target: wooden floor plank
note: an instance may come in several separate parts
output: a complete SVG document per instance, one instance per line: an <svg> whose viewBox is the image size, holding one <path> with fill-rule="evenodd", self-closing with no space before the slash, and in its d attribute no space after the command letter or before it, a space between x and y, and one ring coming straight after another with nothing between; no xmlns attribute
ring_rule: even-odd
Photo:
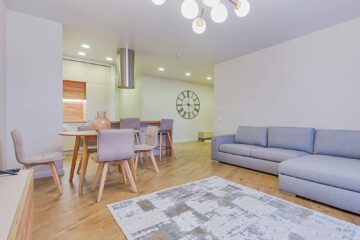
<svg viewBox="0 0 360 240"><path fill-rule="evenodd" d="M35 201L33 235L33 239L55 239L126 239L107 209L107 204L131 198L215 175L255 189L338 218L360 225L360 216L346 212L318 203L298 197L293 197L278 191L278 180L276 176L212 161L210 155L210 144L205 142L193 142L188 143L175 144L176 159L167 158L158 163L160 171L159 175L145 168L139 167L137 185L138 193L133 193L129 184L124 185L122 176L114 166L112 173L108 174L101 203L96 203L97 191L91 192L91 184L96 174L97 166L94 162L90 161L85 181L84 194L81 198L78 194L79 176L74 176L73 185L68 180L71 164L71 158L67 158L64 164L65 176L61 177L63 195L59 196L51 178L38 180L35 181Z"/></svg>

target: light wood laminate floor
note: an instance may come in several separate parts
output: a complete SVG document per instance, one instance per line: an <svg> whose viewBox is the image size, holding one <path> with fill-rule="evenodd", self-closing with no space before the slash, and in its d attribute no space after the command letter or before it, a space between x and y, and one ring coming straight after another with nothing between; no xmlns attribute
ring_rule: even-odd
<svg viewBox="0 0 360 240"><path fill-rule="evenodd" d="M51 178L38 180L35 181L35 201L33 235L33 239L84 239L88 240L95 239L124 239L124 236L107 209L107 204L119 201L197 180L215 175L295 203L327 214L360 225L360 216L329 207L312 201L297 197L293 197L282 193L278 189L278 180L276 176L271 175L238 167L211 161L210 152L210 144L201 142L175 144L176 160L169 158L158 163L160 171L159 175L144 168L139 168L137 185L139 192L136 194L131 191L130 185L124 185L116 167L112 167L113 173L108 175L101 204L95 202L97 192L91 192L91 183L95 175L97 165L89 159L89 167L87 173L83 197L79 197L78 193L79 175L75 176L72 185L68 182L70 163L70 157L64 162L65 176L61 177L62 186L64 194L60 197Z"/></svg>

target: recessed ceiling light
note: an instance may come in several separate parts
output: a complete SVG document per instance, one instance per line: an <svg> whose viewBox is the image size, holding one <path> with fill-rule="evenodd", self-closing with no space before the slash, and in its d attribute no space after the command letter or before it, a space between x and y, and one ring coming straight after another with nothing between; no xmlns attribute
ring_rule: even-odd
<svg viewBox="0 0 360 240"><path fill-rule="evenodd" d="M185 76L191 76L191 74L192 73L189 72L185 73Z"/></svg>
<svg viewBox="0 0 360 240"><path fill-rule="evenodd" d="M163 72L166 70L162 67L160 67L159 66L158 71Z"/></svg>
<svg viewBox="0 0 360 240"><path fill-rule="evenodd" d="M212 80L212 78L213 77L210 76L206 77L206 80Z"/></svg>
<svg viewBox="0 0 360 240"><path fill-rule="evenodd" d="M87 55L83 52L78 52L78 55L83 56Z"/></svg>
<svg viewBox="0 0 360 240"><path fill-rule="evenodd" d="M108 61L112 61L114 59L110 57L106 57L107 62Z"/></svg>
<svg viewBox="0 0 360 240"><path fill-rule="evenodd" d="M82 44L82 46L81 44L82 48L89 49L91 47L87 44Z"/></svg>

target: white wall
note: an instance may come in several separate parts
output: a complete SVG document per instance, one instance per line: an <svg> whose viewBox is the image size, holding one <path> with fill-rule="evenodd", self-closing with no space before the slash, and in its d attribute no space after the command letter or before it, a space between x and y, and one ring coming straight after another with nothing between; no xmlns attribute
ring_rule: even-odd
<svg viewBox="0 0 360 240"><path fill-rule="evenodd" d="M149 76L146 75L136 79L136 90L119 90L118 101L118 105L121 109L120 114L121 117L134 117L138 116L144 120L159 120L162 118L170 118L174 119L174 141L189 141L196 140L198 131L201 130L209 131L213 130L213 88L212 86L183 81L172 79ZM197 117L191 120L184 119L177 113L176 106L176 97L184 90L193 90L198 96L201 103L201 108Z"/></svg>
<svg viewBox="0 0 360 240"><path fill-rule="evenodd" d="M26 153L36 153L58 151L62 151L62 144L61 137L57 135L62 131L62 25L59 23L13 11L7 9L7 126L7 135L10 136L10 131L15 128L21 131L23 135ZM12 142L8 138L7 167L10 168L20 166L16 163ZM48 171L45 172L37 171L37 176L50 175ZM58 166L58 170L62 171L62 163Z"/></svg>
<svg viewBox="0 0 360 240"><path fill-rule="evenodd" d="M86 108L87 116L87 121L92 121L96 117L97 111L106 111L109 115L111 111L111 70L111 66L106 66L90 63L68 60L63 60L63 79L77 81L86 82L86 88L87 110Z"/></svg>
<svg viewBox="0 0 360 240"><path fill-rule="evenodd" d="M6 141L6 12L4 0L0 0L0 169L5 168L5 155L6 157L5 149L6 149L5 145Z"/></svg>
<svg viewBox="0 0 360 240"><path fill-rule="evenodd" d="M219 132L235 132L237 125L254 125L267 126L271 125L288 126L309 126L319 128L342 129L360 129L360 22L360 18L354 20L256 52L216 65L215 70L215 129Z"/></svg>

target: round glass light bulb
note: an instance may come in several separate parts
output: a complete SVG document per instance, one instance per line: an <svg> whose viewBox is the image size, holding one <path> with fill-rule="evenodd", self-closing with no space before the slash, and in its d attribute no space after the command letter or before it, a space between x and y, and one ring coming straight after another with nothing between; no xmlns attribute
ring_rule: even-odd
<svg viewBox="0 0 360 240"><path fill-rule="evenodd" d="M198 3L194 0L186 0L182 3L181 8L181 12L184 17L188 19L193 19L198 16L199 12L199 7Z"/></svg>
<svg viewBox="0 0 360 240"><path fill-rule="evenodd" d="M159 5L159 6L165 3L167 1L165 0L152 0L152 1L155 5Z"/></svg>
<svg viewBox="0 0 360 240"><path fill-rule="evenodd" d="M216 23L221 23L225 21L227 19L228 13L227 9L225 5L221 3L217 3L211 10L211 19Z"/></svg>
<svg viewBox="0 0 360 240"><path fill-rule="evenodd" d="M196 20L195 18L192 24L192 28L195 33L200 34L204 33L206 29L206 23L204 19L200 18L196 18Z"/></svg>
<svg viewBox="0 0 360 240"><path fill-rule="evenodd" d="M221 1L219 0L203 0L203 3L208 7L212 7L219 3Z"/></svg>
<svg viewBox="0 0 360 240"><path fill-rule="evenodd" d="M250 5L248 1L246 0L239 0L238 4L235 7L235 12L238 17L244 17L248 15L250 11Z"/></svg>

